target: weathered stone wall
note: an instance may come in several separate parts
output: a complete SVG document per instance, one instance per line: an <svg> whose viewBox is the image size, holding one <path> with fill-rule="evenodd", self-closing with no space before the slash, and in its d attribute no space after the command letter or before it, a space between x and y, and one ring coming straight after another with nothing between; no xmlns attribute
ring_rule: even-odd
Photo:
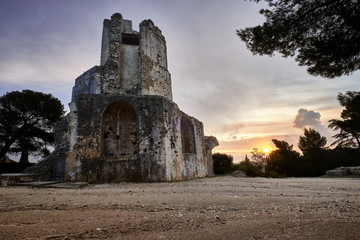
<svg viewBox="0 0 360 240"><path fill-rule="evenodd" d="M208 175L209 177L215 176L214 173L213 167L212 150L215 147L219 145L219 143L215 137L213 136L204 136L204 139L206 147L206 155L207 165L208 171L207 169Z"/></svg>
<svg viewBox="0 0 360 240"><path fill-rule="evenodd" d="M149 95L158 95L163 96L172 101L171 77L169 71L168 73L167 64L166 41L159 28L157 28L151 20L144 20L140 25L140 60L141 74L142 94Z"/></svg>
<svg viewBox="0 0 360 240"><path fill-rule="evenodd" d="M120 85L122 90L123 88L124 93L129 94L138 94L140 89L139 76L140 72L139 71L139 65L140 63L138 50L140 46L128 45L122 45L121 48L121 60L122 64L120 70Z"/></svg>
<svg viewBox="0 0 360 240"><path fill-rule="evenodd" d="M120 13L116 13L112 15L111 19L105 19L103 23L102 43L101 48L101 56L100 65L105 65L109 58L116 58L116 54L119 52L119 47L122 43L122 34L139 34L132 29L132 21L123 19L122 15Z"/></svg>
<svg viewBox="0 0 360 240"><path fill-rule="evenodd" d="M101 74L102 68L97 66L94 66L94 67L90 69L81 75L75 80L75 84L72 91L72 100L73 100L78 96L84 94L100 94L101 92Z"/></svg>
<svg viewBox="0 0 360 240"><path fill-rule="evenodd" d="M121 14L114 14L109 21L107 20L104 21L104 28L103 33L105 36L102 40L102 45L101 62L104 69L102 77L102 86L101 93L117 94L115 93L121 94L122 90L120 84L120 71L121 61L120 63L121 55L121 35L123 28L123 19Z"/></svg>
<svg viewBox="0 0 360 240"><path fill-rule="evenodd" d="M103 24L102 40L101 47L100 65L102 66L106 63L108 59L110 54L109 50L110 34L111 24L111 20L107 19L104 19Z"/></svg>
<svg viewBox="0 0 360 240"><path fill-rule="evenodd" d="M208 166L209 162L207 158L202 123L180 111L176 104L161 97L151 96L121 95L117 96L103 95L83 95L72 102L72 113L70 117L72 124L69 129L68 140L69 144L67 156L67 163L66 176L68 181L87 181L102 182L125 181L164 181L181 180L208 176ZM182 135L181 122L184 118L188 119L194 129L193 135L195 147L193 152L183 152L184 137ZM110 107L117 104L125 106L127 104L134 109L133 120L122 120L117 117L129 110L120 107L115 111ZM107 141L112 141L112 149L105 148ZM127 130L128 132L129 139L122 138ZM112 126L113 122L120 124L117 128ZM114 117L109 117L112 113Z"/></svg>
<svg viewBox="0 0 360 240"><path fill-rule="evenodd" d="M133 30L131 21L122 19L124 18L119 13L112 15L111 20L104 19L102 41L100 66L92 68L76 79L75 85L73 89L73 95L72 99L82 94L131 94L154 95L162 96L172 101L171 77L167 67L167 56L166 41L159 28L155 26L151 20L144 20L140 25L140 33Z"/></svg>

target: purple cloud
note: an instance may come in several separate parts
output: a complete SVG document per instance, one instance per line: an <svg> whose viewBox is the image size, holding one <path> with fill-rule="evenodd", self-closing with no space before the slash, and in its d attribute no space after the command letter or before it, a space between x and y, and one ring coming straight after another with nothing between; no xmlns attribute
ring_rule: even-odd
<svg viewBox="0 0 360 240"><path fill-rule="evenodd" d="M320 119L321 118L321 114L318 112L301 108L302 109L299 109L294 121L294 126L295 128L299 128L301 129L305 127L317 127L322 126Z"/></svg>

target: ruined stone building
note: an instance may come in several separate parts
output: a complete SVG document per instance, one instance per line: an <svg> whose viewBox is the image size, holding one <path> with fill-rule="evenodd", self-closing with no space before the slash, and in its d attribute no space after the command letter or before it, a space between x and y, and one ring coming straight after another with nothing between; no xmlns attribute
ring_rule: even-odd
<svg viewBox="0 0 360 240"><path fill-rule="evenodd" d="M211 149L218 145L216 138L204 136L203 125L200 121L183 113L172 100L171 77L167 67L167 53L165 39L160 29L150 20L144 20L139 27L139 32L132 29L132 21L123 19L122 14L116 13L109 20L105 18L103 26L100 66L95 66L78 77L73 88L69 114L67 118L67 134L62 137L66 138L65 179L71 181L113 182L120 181L173 181L212 176L213 172Z"/></svg>

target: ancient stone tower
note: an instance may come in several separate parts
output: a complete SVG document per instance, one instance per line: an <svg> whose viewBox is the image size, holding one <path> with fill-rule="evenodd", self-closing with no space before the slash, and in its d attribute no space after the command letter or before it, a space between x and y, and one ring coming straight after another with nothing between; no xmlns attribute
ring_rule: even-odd
<svg viewBox="0 0 360 240"><path fill-rule="evenodd" d="M166 42L161 30L150 20L144 20L139 27L139 32L132 30L132 21L123 19L120 13L115 13L110 20L104 19L100 66L93 67L76 79L72 94L72 100L70 104L69 125L67 135L65 177L67 181L83 181L104 182L127 181L167 181L188 179L213 175L211 149L218 145L216 138L204 136L202 123L180 111L177 105L172 101L171 78L167 68Z"/></svg>

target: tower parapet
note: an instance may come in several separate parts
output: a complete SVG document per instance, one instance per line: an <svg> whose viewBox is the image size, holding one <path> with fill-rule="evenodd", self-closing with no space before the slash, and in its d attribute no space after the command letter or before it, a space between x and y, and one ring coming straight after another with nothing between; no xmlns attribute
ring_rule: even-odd
<svg viewBox="0 0 360 240"><path fill-rule="evenodd" d="M162 96L172 101L171 76L167 67L166 41L160 29L150 20L145 20L139 24L140 33L132 29L132 21L123 19L121 13L114 13L110 19L105 19L103 25L100 66L96 66L78 77L73 88L72 101L78 96L84 94L104 94L117 95L121 94L140 95L153 95Z"/></svg>

